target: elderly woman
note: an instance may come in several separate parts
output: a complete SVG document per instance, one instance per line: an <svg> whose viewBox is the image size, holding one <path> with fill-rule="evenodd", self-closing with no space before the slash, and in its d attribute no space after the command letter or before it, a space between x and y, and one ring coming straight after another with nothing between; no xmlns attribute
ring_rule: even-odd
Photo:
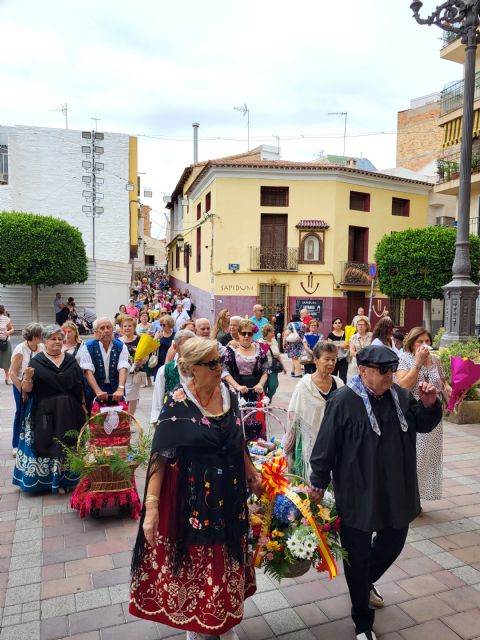
<svg viewBox="0 0 480 640"><path fill-rule="evenodd" d="M38 492L49 490L53 493L64 493L77 484L78 478L72 476L62 468L63 452L63 445L73 446L75 439L65 434L70 431L80 431L86 417L82 371L73 356L62 351L64 335L60 327L54 324L46 327L43 332L45 351L36 355L24 370L21 387L23 393L28 394L29 398L22 422L13 478L13 482L26 492Z"/></svg>
<svg viewBox="0 0 480 640"><path fill-rule="evenodd" d="M414 327L405 338L404 351L400 356L396 378L399 385L412 393L417 401L419 397L419 383L428 382L434 386L440 399L444 395L449 396L451 392L451 386L446 382L445 375L440 360L431 354L431 347L432 341L431 334L423 327ZM438 500L442 498L443 452L443 426L441 421L435 430L430 433L417 433L417 470L420 498L424 500Z"/></svg>
<svg viewBox="0 0 480 640"><path fill-rule="evenodd" d="M10 379L13 385L13 392L16 406L16 410L14 418L12 442L12 456L16 457L23 411L27 398L27 394L22 394L21 383L24 370L28 367L32 358L38 353L44 350L44 346L42 343L42 336L43 328L41 324L37 323L30 323L26 325L22 331L23 342L16 346L13 352L9 372Z"/></svg>
<svg viewBox="0 0 480 640"><path fill-rule="evenodd" d="M246 451L236 395L221 382L222 362L216 341L195 337L185 341L178 363L181 374L187 380L170 393L162 409L154 437L145 490L144 508L132 560L132 579L129 611L133 615L187 631L187 638L196 639L211 635L233 638L232 628L242 620L244 600L255 592L255 577L247 547L248 517L247 488L261 492L260 479Z"/></svg>
<svg viewBox="0 0 480 640"><path fill-rule="evenodd" d="M79 364L80 361L81 351L84 347L76 324L72 321L67 321L61 326L65 336L62 351L67 352L75 358Z"/></svg>
<svg viewBox="0 0 480 640"><path fill-rule="evenodd" d="M370 345L372 341L371 325L367 316L363 315L356 315L356 324L355 324L357 331L350 339L348 344L351 358L348 370L348 377L350 378L358 374L358 369L356 357L358 352L365 347Z"/></svg>
<svg viewBox="0 0 480 640"><path fill-rule="evenodd" d="M0 304L0 368L4 370L5 378L5 384L9 385L8 374L12 353L10 338L14 331L14 328L10 320L10 318L7 314L4 306Z"/></svg>
<svg viewBox="0 0 480 640"><path fill-rule="evenodd" d="M254 322L248 319L243 319L239 324L239 338L237 347L227 346L224 353L225 367L228 374L224 379L235 390L240 393L247 402L255 403L263 393L268 377L269 369L267 357L260 344L252 341L256 328ZM251 414L245 421L245 433L248 440L256 440L261 436L266 437L264 421L257 421L255 414Z"/></svg>
<svg viewBox="0 0 480 640"><path fill-rule="evenodd" d="M313 349L313 354L316 371L312 374L307 374L297 383L288 408L288 428L284 443L284 449L289 458L289 465L292 472L308 480L310 476L310 456L319 431L325 410L327 400L336 389L342 387L344 383L341 378L333 375L337 360L337 347L332 342L318 341Z"/></svg>

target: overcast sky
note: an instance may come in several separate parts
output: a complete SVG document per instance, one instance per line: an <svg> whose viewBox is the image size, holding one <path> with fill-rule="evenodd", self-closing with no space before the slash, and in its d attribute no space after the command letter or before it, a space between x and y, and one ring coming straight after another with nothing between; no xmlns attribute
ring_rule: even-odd
<svg viewBox="0 0 480 640"><path fill-rule="evenodd" d="M296 2L283 0L175 0L0 0L0 125L64 126L60 105L68 102L68 128L87 129L93 125L91 117L99 117L98 130L139 135L139 170L145 173L142 184L154 188L155 236L162 237L164 223L162 195L172 191L184 167L192 162L192 121L200 122L199 160L247 151L247 119L233 108L247 103L250 113L250 146L280 143L283 160L314 160L317 153L343 153L343 118L327 113L348 111L346 154L368 157L378 169L395 166L397 112L409 107L410 99L440 90L448 82L462 78L462 67L439 59L442 32L437 27L420 27L411 16L409 0L301 0ZM434 9L435 2L424 1L424 14Z"/></svg>

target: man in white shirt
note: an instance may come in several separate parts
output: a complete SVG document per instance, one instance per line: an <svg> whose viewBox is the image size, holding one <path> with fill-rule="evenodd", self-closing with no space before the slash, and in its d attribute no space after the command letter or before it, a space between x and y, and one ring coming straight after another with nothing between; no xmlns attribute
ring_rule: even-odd
<svg viewBox="0 0 480 640"><path fill-rule="evenodd" d="M125 384L130 365L128 359L128 351L126 345L120 341L113 339L113 323L109 318L103 317L95 320L93 324L95 339L86 342L80 358L80 366L84 371L88 386L86 390L87 402L89 408L95 396L102 401L106 401L109 395L117 402L123 398L125 391Z"/></svg>
<svg viewBox="0 0 480 640"><path fill-rule="evenodd" d="M188 295L184 294L182 300L184 307L185 311L190 315L191 305L191 300Z"/></svg>
<svg viewBox="0 0 480 640"><path fill-rule="evenodd" d="M198 337L206 338L210 338L211 328L210 321L206 318L198 318L195 322L195 332Z"/></svg>
<svg viewBox="0 0 480 640"><path fill-rule="evenodd" d="M175 311L172 313L172 317L175 323L174 330L176 332L180 330L182 325L187 321L190 320L190 316L185 310L182 302L177 302Z"/></svg>

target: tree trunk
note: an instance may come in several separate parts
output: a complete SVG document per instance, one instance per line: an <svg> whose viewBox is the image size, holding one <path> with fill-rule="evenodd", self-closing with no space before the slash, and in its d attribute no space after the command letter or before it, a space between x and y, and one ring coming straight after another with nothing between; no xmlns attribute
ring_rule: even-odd
<svg viewBox="0 0 480 640"><path fill-rule="evenodd" d="M425 326L426 330L430 332L431 334L432 328L432 313L431 300L424 300L424 318Z"/></svg>
<svg viewBox="0 0 480 640"><path fill-rule="evenodd" d="M31 314L33 322L39 322L38 294L38 285L31 285Z"/></svg>

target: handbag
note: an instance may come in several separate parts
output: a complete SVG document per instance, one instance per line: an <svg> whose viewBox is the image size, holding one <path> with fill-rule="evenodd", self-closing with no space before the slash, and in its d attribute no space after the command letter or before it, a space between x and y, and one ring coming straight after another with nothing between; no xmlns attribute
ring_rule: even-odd
<svg viewBox="0 0 480 640"><path fill-rule="evenodd" d="M300 337L298 333L294 323L292 323L292 327L293 329L291 333L286 337L286 342L291 344L300 341Z"/></svg>
<svg viewBox="0 0 480 640"><path fill-rule="evenodd" d="M146 381L147 377L145 372L143 371L138 371L133 374L133 376L132 380L133 384L144 384Z"/></svg>
<svg viewBox="0 0 480 640"><path fill-rule="evenodd" d="M313 361L313 356L307 352L305 350L300 357L299 360L300 364L304 365L307 364L311 364Z"/></svg>
<svg viewBox="0 0 480 640"><path fill-rule="evenodd" d="M279 373L283 371L283 367L279 359L272 355L272 365L271 369L272 373Z"/></svg>
<svg viewBox="0 0 480 640"><path fill-rule="evenodd" d="M0 351L7 351L8 347L8 336L0 336Z"/></svg>
<svg viewBox="0 0 480 640"><path fill-rule="evenodd" d="M148 368L153 369L158 366L158 356L155 354L154 354L150 356L150 357L147 364Z"/></svg>

